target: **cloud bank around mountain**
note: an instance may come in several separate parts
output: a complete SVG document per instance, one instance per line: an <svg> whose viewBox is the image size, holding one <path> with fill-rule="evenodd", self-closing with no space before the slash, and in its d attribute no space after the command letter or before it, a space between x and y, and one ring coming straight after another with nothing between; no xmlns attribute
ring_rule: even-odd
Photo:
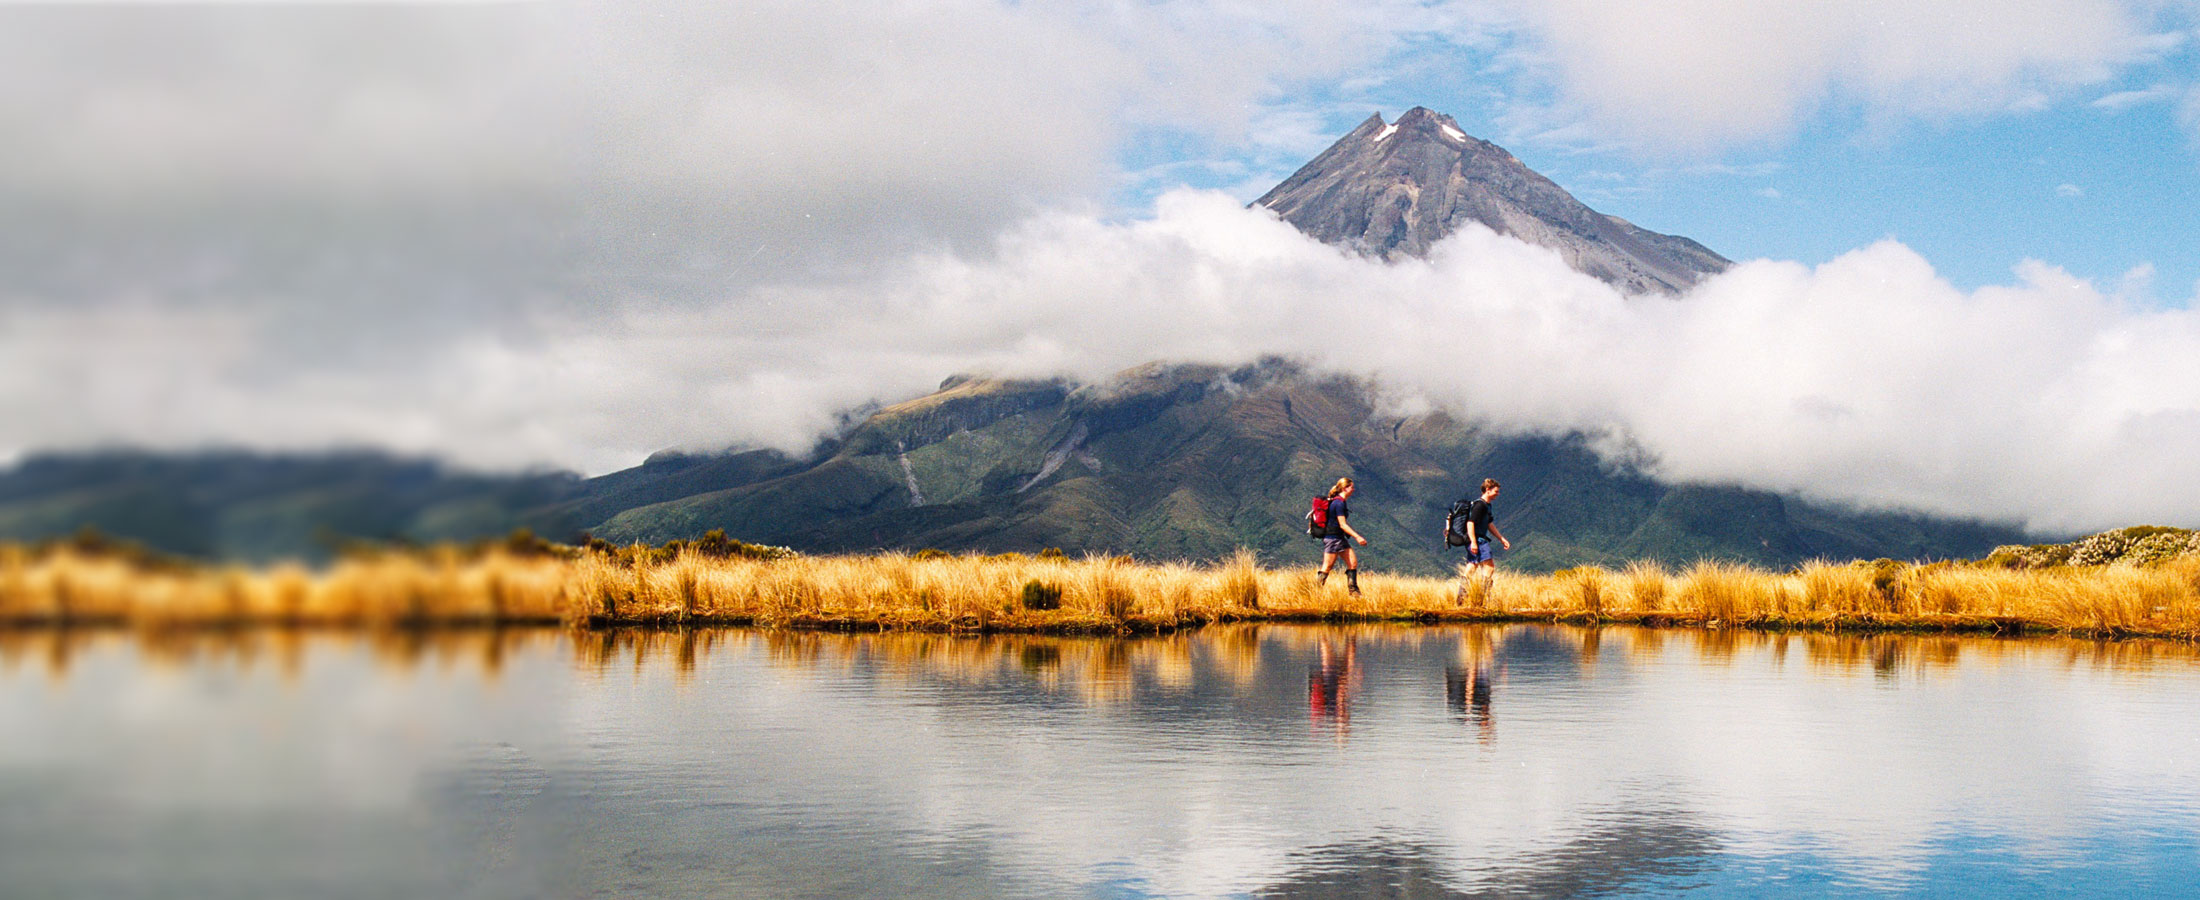
<svg viewBox="0 0 2200 900"><path fill-rule="evenodd" d="M1127 134L1192 130L1226 143L1275 115L1286 87L1355 78L1418 40L1505 48L1492 77L1547 83L1609 128L1675 147L1777 136L1818 104L1854 104L1874 119L2001 109L2178 50L2159 23L2191 5L2052 0L2005 4L1852 0L1795 10L1720 0L1639 6L1588 0L1249 4L1202 0L1123 5L955 0L913 5L758 0L754 3L0 5L0 243L0 455L114 443L307 449L362 443L493 467L621 468L662 447L805 446L853 406L919 394L957 370L1094 378L1151 359L1235 362L1275 352L1381 378L1410 403L1442 403L1522 431L1583 430L1677 478L1727 479L1866 503L2005 517L2055 529L2200 519L2194 313L2152 307L2032 264L2007 287L1958 292L1901 244L1871 245L1819 267L1752 261L1681 300L1623 298L1532 247L1470 230L1429 261L1383 266L1340 254L1222 196L1178 193L1132 222L1093 212Z"/></svg>
<svg viewBox="0 0 2200 900"><path fill-rule="evenodd" d="M1149 360L1237 363L1276 353L1376 379L1405 407L1440 405L1517 432L1595 434L1610 452L1672 479L1730 481L1861 504L2014 520L2056 531L2200 518L2200 311L2140 307L2043 264L2026 264L2012 284L1963 293L1936 277L1927 260L1889 240L1813 268L1776 261L1747 261L1682 297L1628 297L1565 266L1555 254L1473 226L1443 243L1430 260L1385 264L1335 250L1221 194L1183 191L1164 198L1154 218L1123 224L1063 213L1031 218L983 253L922 255L861 283L760 287L706 308L633 305L614 318L539 320L524 338L479 335L398 367L348 363L267 374L253 365L263 323L235 315L50 313L11 321L0 350L10 369L4 406L52 440L122 433L179 445L249 436L258 444L313 446L334 439L434 452L482 465L550 462L603 471L664 447L715 448L734 442L802 449L861 403L918 395L958 371L1095 379ZM72 384L66 407L22 387Z"/></svg>

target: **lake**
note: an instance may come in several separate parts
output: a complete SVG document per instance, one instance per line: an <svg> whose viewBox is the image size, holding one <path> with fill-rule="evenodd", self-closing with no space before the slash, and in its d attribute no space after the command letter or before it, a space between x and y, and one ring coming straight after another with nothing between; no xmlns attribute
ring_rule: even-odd
<svg viewBox="0 0 2200 900"><path fill-rule="evenodd" d="M1920 895L1994 897L2099 893L2200 897L2200 652L2175 644L1572 628L1257 625L1130 639L719 631L134 634L0 631L0 893L8 897L1295 897Z"/></svg>

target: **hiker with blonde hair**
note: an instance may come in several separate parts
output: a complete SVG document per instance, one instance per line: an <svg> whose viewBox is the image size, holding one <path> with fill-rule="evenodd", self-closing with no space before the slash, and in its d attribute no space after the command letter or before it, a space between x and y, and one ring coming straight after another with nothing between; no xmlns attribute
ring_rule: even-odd
<svg viewBox="0 0 2200 900"><path fill-rule="evenodd" d="M1343 556L1349 595L1357 595L1361 593L1357 580L1357 555L1349 541L1355 541L1361 546L1366 546L1369 542L1350 526L1348 520L1348 500L1357 490L1352 478L1341 476L1328 491L1325 501L1317 501L1317 512L1323 513L1322 531L1323 555L1317 578L1318 583L1325 584L1339 556Z"/></svg>

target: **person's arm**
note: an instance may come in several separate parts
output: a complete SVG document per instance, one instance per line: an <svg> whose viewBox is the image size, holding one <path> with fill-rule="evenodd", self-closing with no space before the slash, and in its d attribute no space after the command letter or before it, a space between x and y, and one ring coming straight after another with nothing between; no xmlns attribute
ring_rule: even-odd
<svg viewBox="0 0 2200 900"><path fill-rule="evenodd" d="M1475 552L1481 538L1478 535L1475 520L1470 516L1465 519L1465 533L1469 552Z"/></svg>
<svg viewBox="0 0 2200 900"><path fill-rule="evenodd" d="M1496 537L1500 541L1502 548L1509 551L1511 549L1509 541L1493 523L1489 530L1492 536Z"/></svg>
<svg viewBox="0 0 2200 900"><path fill-rule="evenodd" d="M1340 516L1338 520L1339 529L1358 543L1364 547L1369 542L1350 527L1348 517Z"/></svg>

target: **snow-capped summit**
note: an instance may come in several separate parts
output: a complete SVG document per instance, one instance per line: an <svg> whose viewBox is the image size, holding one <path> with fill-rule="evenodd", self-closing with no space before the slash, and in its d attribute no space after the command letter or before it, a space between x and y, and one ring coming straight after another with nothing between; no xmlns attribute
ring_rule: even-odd
<svg viewBox="0 0 2200 900"><path fill-rule="evenodd" d="M1416 106L1388 125L1376 113L1257 201L1314 238L1388 258L1425 255L1430 247L1468 221L1478 221L1500 233L1557 250L1572 267L1633 293L1680 291L1728 267L1731 262L1690 239L1653 232L1593 210L1495 144L1467 135L1449 116Z"/></svg>

